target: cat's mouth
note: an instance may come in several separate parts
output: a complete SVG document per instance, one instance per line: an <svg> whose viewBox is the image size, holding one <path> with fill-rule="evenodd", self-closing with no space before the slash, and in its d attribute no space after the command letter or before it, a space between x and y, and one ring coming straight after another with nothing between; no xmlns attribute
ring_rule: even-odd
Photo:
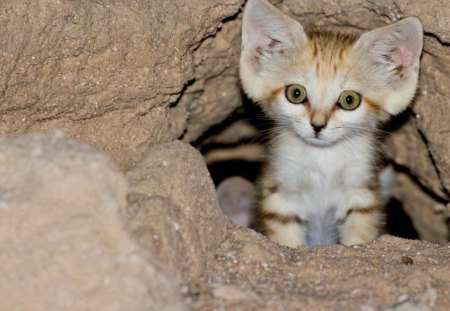
<svg viewBox="0 0 450 311"><path fill-rule="evenodd" d="M312 145L315 146L321 147L325 147L329 146L334 145L335 142L330 141L320 137L321 136L316 136L318 137L312 137L304 139L307 143Z"/></svg>
<svg viewBox="0 0 450 311"><path fill-rule="evenodd" d="M303 141L308 144L317 147L327 147L336 144L336 141L333 141L328 139L322 134L314 134L310 136L306 136L294 131L296 135L297 136Z"/></svg>
<svg viewBox="0 0 450 311"><path fill-rule="evenodd" d="M294 126L299 124L296 124L292 127L291 126L291 131L301 140L309 145L322 148L327 147L334 145L339 141L334 139L331 138L323 132L317 133L305 130L304 127L300 127L296 126Z"/></svg>

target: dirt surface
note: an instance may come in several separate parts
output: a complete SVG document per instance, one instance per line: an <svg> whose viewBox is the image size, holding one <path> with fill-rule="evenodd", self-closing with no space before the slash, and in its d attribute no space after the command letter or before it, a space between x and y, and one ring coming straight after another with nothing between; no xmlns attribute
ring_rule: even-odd
<svg viewBox="0 0 450 311"><path fill-rule="evenodd" d="M336 246L309 250L305 248L291 249L275 245L257 234L246 229L237 229L233 228L217 253L213 268L208 271L206 277L190 283L185 288L187 302L191 309L198 310L390 310L448 310L450 306L450 272L448 268L450 257L450 246L445 246L384 236L370 244L350 247Z"/></svg>

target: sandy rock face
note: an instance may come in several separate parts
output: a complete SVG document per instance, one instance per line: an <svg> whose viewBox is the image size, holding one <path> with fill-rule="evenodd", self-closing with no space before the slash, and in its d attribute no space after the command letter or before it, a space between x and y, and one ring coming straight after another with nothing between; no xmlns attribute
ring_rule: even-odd
<svg viewBox="0 0 450 311"><path fill-rule="evenodd" d="M235 96L238 91L237 76L225 83L221 83L221 93L207 92L212 94L179 106L175 105L188 83L196 82L196 94L212 88L220 83L211 81L209 77L223 74L232 63L236 71L236 60L215 62L215 73L195 70L203 60L194 53L202 42L216 33L222 24L222 20L236 14L244 0L213 1L209 0L194 1L105 1L101 2L39 0L35 1L3 1L0 7L0 96L2 121L0 125L0 134L7 135L55 127L62 128L69 136L78 138L108 152L123 167L129 167L141 158L147 146L151 143L169 141L181 136L187 127L198 122L197 116L190 120L189 113L195 110L198 117L202 116L206 128L224 118L232 108L239 105L239 100L228 106L216 103L217 98ZM214 64L216 59L226 59L229 42L221 48L226 56L217 54L217 47L209 48L205 42L200 49L210 54L208 64ZM207 100L207 105L218 105L215 109L209 108L202 114ZM239 28L233 27L234 37Z"/></svg>
<svg viewBox="0 0 450 311"><path fill-rule="evenodd" d="M216 309L237 310L447 310L450 306L450 273L446 266L450 257L449 246L434 245L426 242L412 241L386 236L382 237L370 244L348 247L341 245L311 249L302 248L290 249L273 243L246 229L234 229L218 252L215 263L205 278L197 281L202 289L200 294L188 296L187 302L193 310L211 310Z"/></svg>
<svg viewBox="0 0 450 311"><path fill-rule="evenodd" d="M87 146L62 138L60 134L46 135L30 135L17 138L0 140L0 257L1 266L0 291L1 310L148 310L152 308L163 310L179 310L179 299L174 279L169 278L163 269L154 265L127 236L118 212L126 206L127 183L108 158Z"/></svg>
<svg viewBox="0 0 450 311"><path fill-rule="evenodd" d="M225 238L226 230L226 219L219 208L213 185L201 155L192 147L181 142L172 142L152 147L141 162L132 170L127 173L127 177L130 183L126 216L129 230L143 248L149 249L160 262L168 266L180 276L189 277L196 277L201 275L206 268L209 256L213 256L215 250Z"/></svg>

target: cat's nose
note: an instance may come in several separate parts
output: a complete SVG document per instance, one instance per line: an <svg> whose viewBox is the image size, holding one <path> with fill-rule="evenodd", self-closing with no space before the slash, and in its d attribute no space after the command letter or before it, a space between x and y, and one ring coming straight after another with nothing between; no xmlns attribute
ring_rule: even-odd
<svg viewBox="0 0 450 311"><path fill-rule="evenodd" d="M325 124L317 124L311 123L311 125L313 128L316 134L318 134L324 127L325 129Z"/></svg>

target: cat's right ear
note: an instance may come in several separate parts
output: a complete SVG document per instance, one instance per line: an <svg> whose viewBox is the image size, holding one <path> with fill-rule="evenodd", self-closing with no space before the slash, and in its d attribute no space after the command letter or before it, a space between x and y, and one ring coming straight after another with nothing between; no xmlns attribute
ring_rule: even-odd
<svg viewBox="0 0 450 311"><path fill-rule="evenodd" d="M296 52L304 43L307 38L302 25L277 9L265 0L249 0L246 5L243 16L242 25L242 36L240 70L241 78L245 91L253 100L258 101L264 96L263 85L264 83L263 79L280 79L276 76L283 68L287 68L292 57Z"/></svg>
<svg viewBox="0 0 450 311"><path fill-rule="evenodd" d="M421 53L423 44L423 31L421 23L419 19L414 17L409 17L389 25L379 28L363 34L355 44L355 50L359 52L360 58L364 60L367 75L374 78L380 83L377 85L379 97L382 97L383 109L393 116L406 109L413 97L417 86Z"/></svg>

